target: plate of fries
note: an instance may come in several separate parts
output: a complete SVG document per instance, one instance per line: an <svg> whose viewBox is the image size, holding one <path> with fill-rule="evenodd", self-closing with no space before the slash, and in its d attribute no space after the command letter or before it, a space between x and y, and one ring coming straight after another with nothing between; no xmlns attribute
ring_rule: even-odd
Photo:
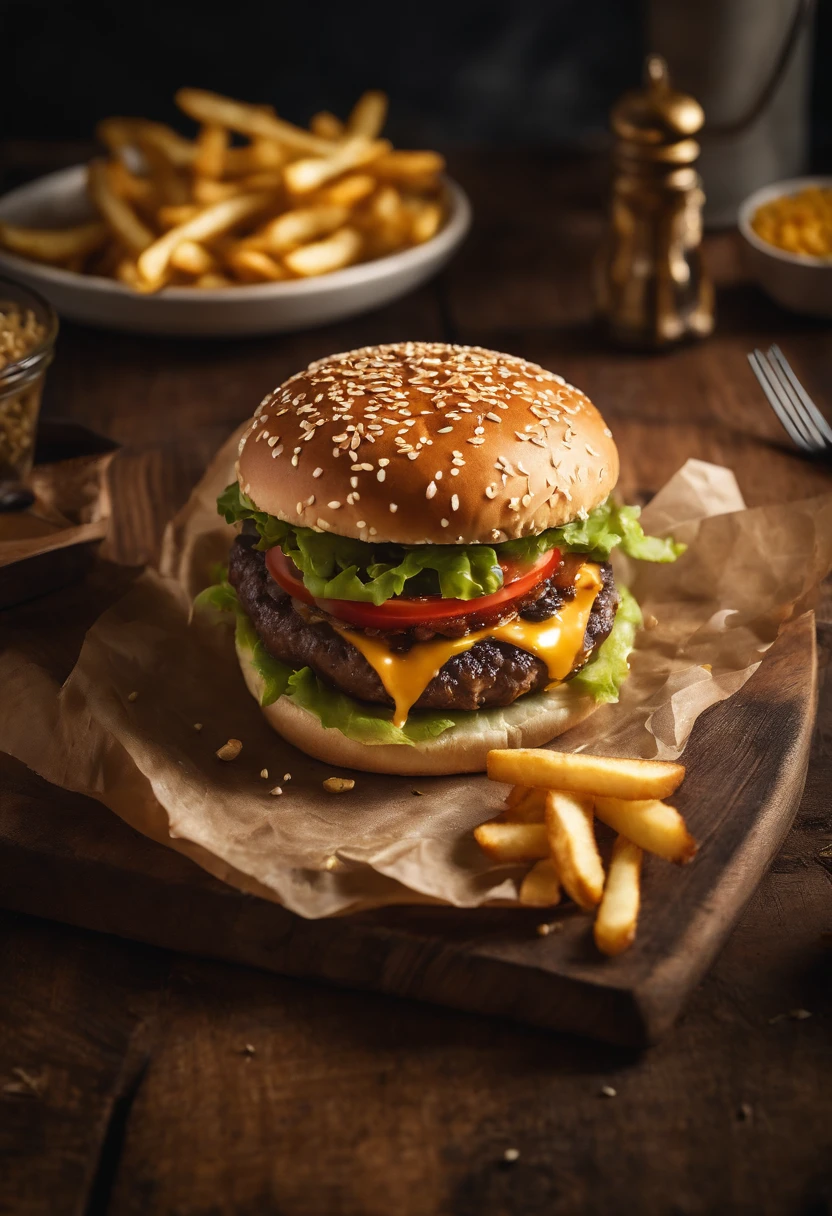
<svg viewBox="0 0 832 1216"><path fill-rule="evenodd" d="M307 130L281 119L268 107L239 102L204 90L183 88L175 95L179 107L199 126L193 140L160 123L130 118L105 118L96 133L107 154L25 185L0 198L0 271L42 292L66 318L110 328L162 334L222 336L285 332L338 320L387 303L426 281L447 261L468 232L472 212L463 190L445 176L443 156L431 150L396 150L381 134L387 114L387 96L375 90L364 94L344 121L325 111L314 115Z"/></svg>
<svg viewBox="0 0 832 1216"><path fill-rule="evenodd" d="M520 905L551 910L565 897L594 916L593 935L598 951L610 957L626 951L635 941L641 902L641 868L645 851L680 866L694 859L698 848L678 810L664 801L684 780L685 767L677 763L551 751L543 748L490 751L488 759L488 778L511 785L503 813L475 828L475 840L491 860L508 865L530 864L518 888ZM596 822L614 833L606 869L596 835Z"/></svg>

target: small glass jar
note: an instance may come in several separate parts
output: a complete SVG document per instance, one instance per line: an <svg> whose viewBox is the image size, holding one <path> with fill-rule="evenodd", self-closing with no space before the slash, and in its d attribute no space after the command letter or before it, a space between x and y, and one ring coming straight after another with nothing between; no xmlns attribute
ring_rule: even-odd
<svg viewBox="0 0 832 1216"><path fill-rule="evenodd" d="M50 304L35 292L10 280L0 277L0 510L6 502L9 506L20 494L20 486L32 469L36 431L46 370L52 361L58 330L58 317ZM16 344L21 347L19 355L15 350Z"/></svg>

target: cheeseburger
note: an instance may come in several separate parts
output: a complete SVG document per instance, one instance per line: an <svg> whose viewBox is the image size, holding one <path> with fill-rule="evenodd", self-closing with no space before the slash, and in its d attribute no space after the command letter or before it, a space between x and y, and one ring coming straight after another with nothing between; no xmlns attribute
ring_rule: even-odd
<svg viewBox="0 0 832 1216"><path fill-rule="evenodd" d="M235 610L237 653L247 685L280 735L312 756L349 767L402 774L463 772L483 769L491 747L542 745L576 724L602 702L617 700L641 615L632 597L615 583L608 558L616 546L633 558L670 562L680 549L672 541L645 537L635 509L611 501L620 466L611 431L587 397L556 374L516 357L476 347L415 342L364 348L317 361L264 398L240 441L236 480L218 500L220 513L243 526L231 549L226 581L202 594L202 601Z"/></svg>

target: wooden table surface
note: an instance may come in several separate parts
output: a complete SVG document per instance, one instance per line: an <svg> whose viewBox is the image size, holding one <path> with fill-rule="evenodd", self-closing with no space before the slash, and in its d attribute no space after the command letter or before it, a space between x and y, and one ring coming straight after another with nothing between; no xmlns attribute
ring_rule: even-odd
<svg viewBox="0 0 832 1216"><path fill-rule="evenodd" d="M21 916L0 914L0 1212L21 1216L156 1216L434 1216L762 1213L814 1216L832 1211L831 891L821 851L831 838L832 698L822 690L812 770L794 828L722 955L679 1024L655 1049L638 1053L379 996L357 994L187 957ZM751 505L828 491L828 472L797 457L762 398L744 359L751 347L778 340L818 401L832 409L831 327L783 314L743 281L734 236L708 239L709 264L719 287L719 329L709 342L655 358L610 352L590 326L589 263L601 229L602 170L591 164L537 154L452 156L452 169L471 194L477 216L473 236L443 278L399 303L344 324L296 335L233 342L142 339L64 326L44 408L102 430L125 446L114 467L117 526L110 554L127 563L153 561L165 520L184 499L215 449L269 389L314 357L359 345L410 338L454 340L512 351L560 372L590 393L613 427L622 456L621 491L631 501L645 500L691 455L731 466ZM832 647L832 614L820 607L821 665ZM520 1151L513 1165L502 1160L509 1147Z"/></svg>

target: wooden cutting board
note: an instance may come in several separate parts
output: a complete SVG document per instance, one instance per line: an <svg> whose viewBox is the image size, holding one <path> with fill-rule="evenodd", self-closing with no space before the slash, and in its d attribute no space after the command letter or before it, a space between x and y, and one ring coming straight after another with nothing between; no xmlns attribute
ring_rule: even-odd
<svg viewBox="0 0 832 1216"><path fill-rule="evenodd" d="M753 678L734 697L711 708L698 721L684 757L689 772L677 800L701 846L695 863L681 870L650 857L646 863L642 917L636 946L615 960L600 959L592 943L589 917L566 908L555 915L512 908L461 910L439 907L399 908L320 921L305 921L273 903L240 893L211 877L183 856L141 837L96 801L51 786L8 757L0 756L0 904L13 909L182 951L510 1018L634 1046L655 1040L673 1023L688 995L713 960L778 849L790 825L804 785L816 700L815 619L808 613L785 629ZM535 931L544 918L557 927L546 937Z"/></svg>

